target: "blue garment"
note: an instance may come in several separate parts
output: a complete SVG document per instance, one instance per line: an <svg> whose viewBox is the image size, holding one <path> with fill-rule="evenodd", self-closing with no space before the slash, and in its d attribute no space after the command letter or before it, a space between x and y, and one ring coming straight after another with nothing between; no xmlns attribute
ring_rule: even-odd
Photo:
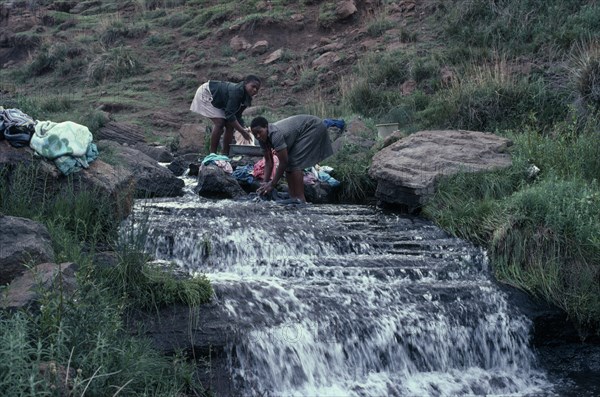
<svg viewBox="0 0 600 397"><path fill-rule="evenodd" d="M254 181L254 177L252 175L253 169L253 165L249 165L238 167L237 167L232 174L232 175L236 180L243 181L251 185Z"/></svg>
<svg viewBox="0 0 600 397"><path fill-rule="evenodd" d="M98 150L96 144L90 143L87 150L86 154L83 156L76 156L65 155L58 157L53 160L54 163L61 172L65 175L69 175L82 169L88 168L90 163L94 161L98 156Z"/></svg>
<svg viewBox="0 0 600 397"><path fill-rule="evenodd" d="M332 127L336 127L340 129L340 130L344 130L345 126L345 121L342 119L324 119L323 122L325 124L327 128Z"/></svg>
<svg viewBox="0 0 600 397"><path fill-rule="evenodd" d="M319 176L319 180L327 183L331 186L336 187L340 185L340 182L338 181L327 173L323 171L319 171L318 176Z"/></svg>

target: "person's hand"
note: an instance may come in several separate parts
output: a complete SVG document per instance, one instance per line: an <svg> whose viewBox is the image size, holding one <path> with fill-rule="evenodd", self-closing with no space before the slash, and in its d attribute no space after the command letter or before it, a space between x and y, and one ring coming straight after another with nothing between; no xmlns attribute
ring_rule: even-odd
<svg viewBox="0 0 600 397"><path fill-rule="evenodd" d="M253 138L249 127L246 128L245 127L242 133L241 133L244 138L248 143L249 144L253 143Z"/></svg>
<svg viewBox="0 0 600 397"><path fill-rule="evenodd" d="M257 190L257 194L258 193L261 195L265 195L270 193L273 189L272 181L268 181L270 182L263 183Z"/></svg>

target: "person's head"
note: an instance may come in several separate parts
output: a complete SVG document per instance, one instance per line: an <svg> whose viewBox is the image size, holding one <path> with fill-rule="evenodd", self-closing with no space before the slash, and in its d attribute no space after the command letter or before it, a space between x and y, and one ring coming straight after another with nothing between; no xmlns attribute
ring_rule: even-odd
<svg viewBox="0 0 600 397"><path fill-rule="evenodd" d="M268 122L266 118L261 116L258 116L251 121L250 127L253 134L258 140L262 142L266 142L268 135Z"/></svg>
<svg viewBox="0 0 600 397"><path fill-rule="evenodd" d="M260 78L254 75L248 75L244 80L244 87L246 92L252 97L254 97L258 92L261 86L261 82Z"/></svg>

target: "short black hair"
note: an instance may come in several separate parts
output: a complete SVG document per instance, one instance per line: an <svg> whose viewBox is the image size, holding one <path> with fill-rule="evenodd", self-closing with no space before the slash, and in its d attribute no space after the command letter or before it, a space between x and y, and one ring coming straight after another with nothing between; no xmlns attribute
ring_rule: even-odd
<svg viewBox="0 0 600 397"><path fill-rule="evenodd" d="M261 116L257 116L259 117L255 117L251 122L251 126L250 124L251 129L255 128L256 127L267 128L268 126L268 122L266 118Z"/></svg>
<svg viewBox="0 0 600 397"><path fill-rule="evenodd" d="M251 82L256 82L260 85L262 85L261 79L257 76L253 75L247 75L244 80L244 84L247 84Z"/></svg>

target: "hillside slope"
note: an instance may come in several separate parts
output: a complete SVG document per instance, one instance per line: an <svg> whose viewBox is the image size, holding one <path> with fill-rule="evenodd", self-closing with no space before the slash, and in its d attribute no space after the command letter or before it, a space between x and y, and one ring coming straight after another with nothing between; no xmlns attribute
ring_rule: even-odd
<svg viewBox="0 0 600 397"><path fill-rule="evenodd" d="M38 2L12 1L0 5L0 71L2 100L26 97L33 99L34 118L70 119L85 120L85 115L99 108L110 112L115 120L137 123L154 135L167 136L182 122L199 120L187 110L197 86L207 79L238 80L251 73L262 77L265 84L253 103L282 115L303 111L318 111L309 107L317 103L338 105L344 85L348 84L353 68L360 59L370 54L395 50L422 44L403 40L405 32L427 31L419 22L432 12L425 1L402 1L389 5L376 0L360 2L346 1L249 1L245 2L201 1L126 1L95 0L86 2L64 1L42 1ZM426 39L429 34L421 34L419 38Z"/></svg>

